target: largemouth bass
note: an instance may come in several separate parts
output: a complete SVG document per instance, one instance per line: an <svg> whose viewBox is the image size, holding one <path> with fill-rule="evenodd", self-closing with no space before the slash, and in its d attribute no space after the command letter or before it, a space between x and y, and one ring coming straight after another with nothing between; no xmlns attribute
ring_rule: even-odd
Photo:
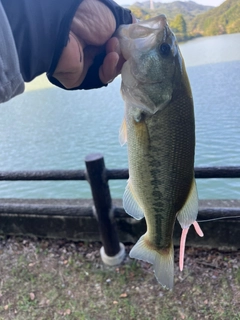
<svg viewBox="0 0 240 320"><path fill-rule="evenodd" d="M140 259L153 264L156 278L163 286L172 289L174 281L174 268L173 231L176 217L183 229L180 248L180 269L183 269L184 249L188 229L193 223L199 235L203 235L196 221L198 210L198 198L194 175L195 130L193 100L190 86L183 59L174 35L169 27L165 16L161 15L155 18L142 22L130 25L124 25L119 28L116 34L119 40L121 50L126 61L123 66L121 91L125 104L125 116L120 132L120 144L128 143L129 179L123 198L123 205L126 212L137 219L146 218L147 230L130 252L130 257Z"/></svg>

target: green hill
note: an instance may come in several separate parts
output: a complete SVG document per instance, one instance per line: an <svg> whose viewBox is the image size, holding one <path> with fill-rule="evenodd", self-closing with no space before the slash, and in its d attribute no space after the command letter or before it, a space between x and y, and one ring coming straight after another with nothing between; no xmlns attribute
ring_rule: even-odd
<svg viewBox="0 0 240 320"><path fill-rule="evenodd" d="M218 7L214 8L203 14L197 15L189 24L189 29L193 35L201 35L203 36L216 35L228 33L233 33L240 32L240 0L226 0L223 4Z"/></svg>
<svg viewBox="0 0 240 320"><path fill-rule="evenodd" d="M176 1L169 3L154 2L154 10L150 10L150 1L143 2L136 2L128 8L134 13L137 18L142 19L147 19L151 17L155 16L159 14L165 14L170 21L174 19L178 14L182 14L186 22L190 22L194 17L207 11L213 8L212 6L206 6L198 4L193 1L189 1L185 2L181 1Z"/></svg>
<svg viewBox="0 0 240 320"><path fill-rule="evenodd" d="M215 7L210 6L206 6L198 4L193 1L176 1L169 3L154 2L154 8L152 11L150 8L150 1L143 2L135 2L132 6L128 6L129 8L136 17L142 20L145 20L160 14L165 14L167 17L170 26L176 35L179 41L189 40L192 36L188 26L191 22L196 16L206 12Z"/></svg>
<svg viewBox="0 0 240 320"><path fill-rule="evenodd" d="M132 6L128 6L129 8L136 17L142 20L148 19L155 16L163 13L167 16L170 26L175 33L179 41L187 40L197 36L206 36L240 32L240 0L226 0L223 4L218 7L215 7L200 5L192 1L176 1L169 3L154 2L154 9L150 10L150 1L140 2L135 2Z"/></svg>

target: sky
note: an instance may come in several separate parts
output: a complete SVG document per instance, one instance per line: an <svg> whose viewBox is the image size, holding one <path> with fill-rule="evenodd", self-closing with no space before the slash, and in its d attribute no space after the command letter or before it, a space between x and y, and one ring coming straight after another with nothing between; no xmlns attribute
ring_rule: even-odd
<svg viewBox="0 0 240 320"><path fill-rule="evenodd" d="M195 0L196 3L204 5L217 6L218 6L224 2L224 0ZM115 0L115 2L116 2L120 5L128 4L132 4L138 1L140 2L144 2L146 0ZM159 2L161 2L170 3L168 2L172 2L175 0L163 0ZM154 0L154 2L158 2L160 1L158 0ZM182 0L180 1L185 1L183 0Z"/></svg>

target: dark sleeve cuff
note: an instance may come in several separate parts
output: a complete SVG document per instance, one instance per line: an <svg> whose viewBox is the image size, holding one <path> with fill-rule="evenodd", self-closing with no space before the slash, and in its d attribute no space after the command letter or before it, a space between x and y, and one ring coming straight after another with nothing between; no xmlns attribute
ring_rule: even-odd
<svg viewBox="0 0 240 320"><path fill-rule="evenodd" d="M49 74L47 74L48 80L53 84L63 89L68 90L74 90L85 89L83 90L96 89L105 86L109 85L107 84L103 84L100 79L98 70L102 64L105 57L105 52L103 52L95 57L94 61L90 68L89 68L88 72L80 86L73 88L68 89L63 86L58 80Z"/></svg>

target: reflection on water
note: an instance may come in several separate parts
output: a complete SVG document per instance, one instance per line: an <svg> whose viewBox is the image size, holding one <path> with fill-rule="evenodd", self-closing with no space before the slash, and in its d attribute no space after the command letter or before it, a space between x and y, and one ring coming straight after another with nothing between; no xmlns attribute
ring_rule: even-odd
<svg viewBox="0 0 240 320"><path fill-rule="evenodd" d="M0 170L69 169L84 169L84 157L88 154L94 152L101 152L105 158L106 166L110 168L122 168L127 167L127 154L126 147L120 147L118 140L118 133L123 115L123 102L119 91L121 78L117 78L109 87L97 90L77 92L68 92L55 88L51 88L35 91L30 91L1 106L0 133ZM240 96L240 34L196 39L180 46L187 66L195 103L196 127L196 166L239 165L240 152L239 145L240 130L239 126ZM89 185L85 182L2 182L0 184L0 197L51 198L81 198L90 197ZM215 180L198 180L198 187L201 198L239 198L240 184L238 179L227 179ZM127 181L110 181L112 197L121 197Z"/></svg>
<svg viewBox="0 0 240 320"><path fill-rule="evenodd" d="M191 41L189 41L181 45L181 51L186 63L188 67L193 66L212 64L232 61L236 61L240 60L240 34L231 34L227 35L213 36L207 37L197 38Z"/></svg>

